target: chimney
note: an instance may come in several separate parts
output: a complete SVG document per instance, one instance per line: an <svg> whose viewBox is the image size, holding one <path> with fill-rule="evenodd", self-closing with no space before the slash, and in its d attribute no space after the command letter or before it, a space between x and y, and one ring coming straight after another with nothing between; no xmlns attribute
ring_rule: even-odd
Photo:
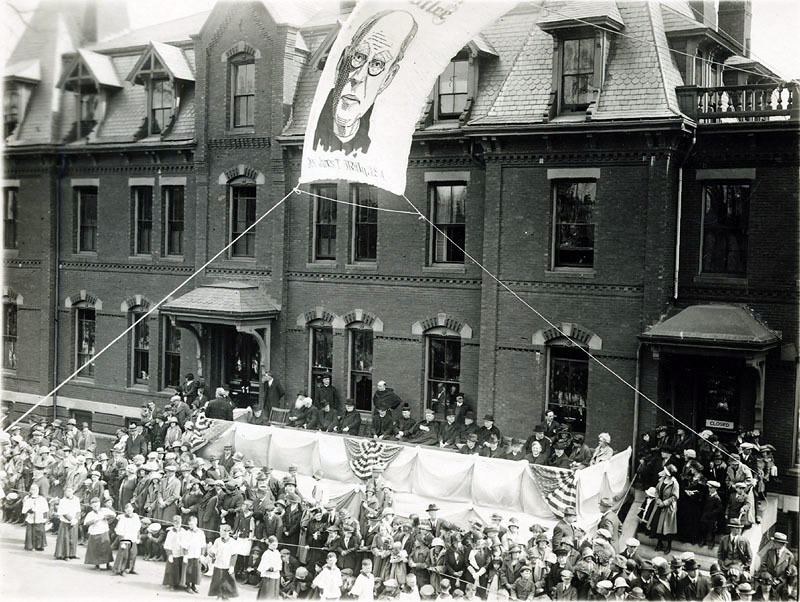
<svg viewBox="0 0 800 602"><path fill-rule="evenodd" d="M356 5L356 0L339 0L339 11L341 16L348 16L352 12Z"/></svg>
<svg viewBox="0 0 800 602"><path fill-rule="evenodd" d="M705 26L716 29L717 25L717 13L714 0L689 0L689 4L696 20L704 24Z"/></svg>
<svg viewBox="0 0 800 602"><path fill-rule="evenodd" d="M87 44L97 42L97 0L88 0L85 5L83 19L81 23L82 29L82 44Z"/></svg>
<svg viewBox="0 0 800 602"><path fill-rule="evenodd" d="M742 55L746 57L750 57L751 42L752 4L751 0L720 0L719 5L719 19L718 28L721 33L726 34L739 44L742 49Z"/></svg>

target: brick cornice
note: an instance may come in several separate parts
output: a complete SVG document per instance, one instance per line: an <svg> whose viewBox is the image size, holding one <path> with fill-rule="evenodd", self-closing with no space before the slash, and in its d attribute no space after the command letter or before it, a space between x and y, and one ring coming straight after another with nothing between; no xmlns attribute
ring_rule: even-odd
<svg viewBox="0 0 800 602"><path fill-rule="evenodd" d="M110 262L83 262L65 261L61 263L61 268L65 270L76 271L94 271L117 272L158 273L188 274L194 272L194 267L190 265L175 265L153 264L141 263L143 264L134 264Z"/></svg>
<svg viewBox="0 0 800 602"><path fill-rule="evenodd" d="M327 281L332 280L342 280L380 283L387 282L400 282L430 284L438 285L447 284L470 287L480 287L481 283L481 279L473 279L442 277L424 277L402 276L371 274L353 274L327 273L303 272L296 271L294 272L286 272L289 279L319 282L321 277Z"/></svg>

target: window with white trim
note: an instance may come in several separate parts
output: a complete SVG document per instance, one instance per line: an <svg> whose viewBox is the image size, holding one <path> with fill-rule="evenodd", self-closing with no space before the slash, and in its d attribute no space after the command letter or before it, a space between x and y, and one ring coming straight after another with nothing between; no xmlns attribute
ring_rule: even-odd
<svg viewBox="0 0 800 602"><path fill-rule="evenodd" d="M455 402L456 396L460 390L461 351L461 338L455 333L443 328L436 328L426 333L425 338L426 353L425 398L426 408L432 408L437 412L444 412L447 406Z"/></svg>
<svg viewBox="0 0 800 602"><path fill-rule="evenodd" d="M18 308L17 303L3 302L3 347L2 368L6 370L16 370L17 366L17 318Z"/></svg>
<svg viewBox="0 0 800 602"><path fill-rule="evenodd" d="M18 248L17 226L18 226L18 188L4 188L3 193L3 248L10 250Z"/></svg>
<svg viewBox="0 0 800 602"><path fill-rule="evenodd" d="M349 386L348 397L354 399L356 410L372 411L372 380L373 358L373 329L361 321L348 325L349 355L349 376L348 380Z"/></svg>
<svg viewBox="0 0 800 602"><path fill-rule="evenodd" d="M149 327L148 318L144 318L136 324L131 332L131 365L132 371L130 379L131 384L136 385L146 385L149 381L150 370L149 365L150 353L149 355L150 346ZM130 313L130 318L132 324L141 318L146 312L140 307L136 307Z"/></svg>
<svg viewBox="0 0 800 602"><path fill-rule="evenodd" d="M375 262L377 258L378 212L377 191L374 187L362 184L353 184L351 188L351 200L355 205L352 211L353 220L351 257L354 262Z"/></svg>
<svg viewBox="0 0 800 602"><path fill-rule="evenodd" d="M255 90L255 63L251 55L243 53L234 57L231 61L231 111L233 127L250 127L254 125Z"/></svg>
<svg viewBox="0 0 800 602"><path fill-rule="evenodd" d="M595 241L595 221L594 210L596 199L596 181L581 181L563 180L554 182L553 259L553 268L564 267L589 268L594 267Z"/></svg>
<svg viewBox="0 0 800 602"><path fill-rule="evenodd" d="M76 187L74 191L76 207L76 214L77 220L75 225L75 229L77 244L77 252L97 252L98 204L98 189L95 187Z"/></svg>
<svg viewBox="0 0 800 602"><path fill-rule="evenodd" d="M256 222L256 185L246 178L241 178L239 182L232 182L229 188L229 242L234 240ZM248 231L232 245L230 253L232 257L255 257L255 247L256 235L255 228Z"/></svg>
<svg viewBox="0 0 800 602"><path fill-rule="evenodd" d="M465 109L468 95L468 82L470 65L467 52L462 52L452 59L443 73L439 75L437 82L437 119L448 119L458 118Z"/></svg>
<svg viewBox="0 0 800 602"><path fill-rule="evenodd" d="M134 199L134 230L133 234L134 242L134 254L139 255L149 255L152 250L152 242L153 216L152 212L153 188L149 186L137 186L132 188L132 192Z"/></svg>
<svg viewBox="0 0 800 602"><path fill-rule="evenodd" d="M584 111L589 105L592 99L592 90L594 79L594 53L596 41L594 37L588 38L564 39L562 43L561 108L562 112L573 112Z"/></svg>
<svg viewBox="0 0 800 602"><path fill-rule="evenodd" d="M563 424L568 424L573 432L586 433L586 412L588 396L588 379L589 367L588 356L581 350L571 345L564 345L556 343L548 346L549 361L548 372L548 390L547 409L554 412L558 421Z"/></svg>
<svg viewBox="0 0 800 602"><path fill-rule="evenodd" d="M16 85L8 82L4 90L4 139L12 135L16 129L20 121L21 115L21 100L19 92Z"/></svg>
<svg viewBox="0 0 800 602"><path fill-rule="evenodd" d="M312 399L316 399L316 388L322 384L322 377L326 374L332 373L333 367L333 331L330 324L319 320L309 323L309 346L310 368L308 394Z"/></svg>
<svg viewBox="0 0 800 602"><path fill-rule="evenodd" d="M78 376L84 378L94 378L95 374L95 364L91 361L95 354L96 313L94 307L80 306L75 309L75 370L86 364L85 367L79 372Z"/></svg>
<svg viewBox="0 0 800 602"><path fill-rule="evenodd" d="M432 219L434 226L431 226L431 245L430 256L432 264L464 264L464 257L466 225L466 184L462 182L439 182L430 185Z"/></svg>
<svg viewBox="0 0 800 602"><path fill-rule="evenodd" d="M162 186L163 204L164 208L163 212L164 220L164 253L168 256L182 256L184 252L184 186Z"/></svg>
<svg viewBox="0 0 800 602"><path fill-rule="evenodd" d="M312 193L320 196L315 196L313 222L313 260L336 260L336 254L337 203L332 199L337 199L337 186L333 184L312 186Z"/></svg>
<svg viewBox="0 0 800 602"><path fill-rule="evenodd" d="M165 318L164 323L164 343L163 347L164 367L163 379L164 388L180 386L181 382L181 335L180 328L174 325L169 318Z"/></svg>
<svg viewBox="0 0 800 602"><path fill-rule="evenodd" d="M749 183L708 182L703 185L702 258L702 273L746 276L747 264L749 202L751 187Z"/></svg>

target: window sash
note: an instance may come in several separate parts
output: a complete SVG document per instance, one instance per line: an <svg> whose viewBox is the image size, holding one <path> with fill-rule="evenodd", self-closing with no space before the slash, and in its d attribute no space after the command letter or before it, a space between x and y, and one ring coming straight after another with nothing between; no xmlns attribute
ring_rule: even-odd
<svg viewBox="0 0 800 602"><path fill-rule="evenodd" d="M315 197L314 214L314 260L336 260L336 235L337 203L329 199ZM313 187L312 192L316 194L334 199L336 198L336 185Z"/></svg>
<svg viewBox="0 0 800 602"><path fill-rule="evenodd" d="M135 211L135 243L134 254L150 254L152 249L152 229L153 225L152 208L152 197L153 195L151 187L134 187Z"/></svg>
<svg viewBox="0 0 800 602"><path fill-rule="evenodd" d="M94 309L84 308L78 308L76 312L76 338L75 342L76 370L93 358L95 354L96 315ZM95 367L94 363L90 363L79 372L78 376L82 377L93 378L95 374Z"/></svg>
<svg viewBox="0 0 800 602"><path fill-rule="evenodd" d="M308 392L312 399L316 399L316 387L321 381L322 375L331 373L333 369L333 335L332 326L311 326L310 331L310 364L311 368L310 372L311 382L309 383Z"/></svg>
<svg viewBox="0 0 800 602"><path fill-rule="evenodd" d="M747 256L750 184L740 183L717 183L703 185L703 227L702 250L702 272L735 275L745 275L747 270Z"/></svg>
<svg viewBox="0 0 800 602"><path fill-rule="evenodd" d="M181 336L180 329L172 324L169 319L165 319L164 357L164 387L174 387L180 385L180 367L181 345Z"/></svg>
<svg viewBox="0 0 800 602"><path fill-rule="evenodd" d="M165 247L166 254L173 256L183 256L184 215L184 188L181 186L170 186L164 188L166 210Z"/></svg>
<svg viewBox="0 0 800 602"><path fill-rule="evenodd" d="M248 63L241 63L233 65L233 127L254 126L255 85L255 65L252 61Z"/></svg>
<svg viewBox="0 0 800 602"><path fill-rule="evenodd" d="M445 70L438 78L438 109L439 117L456 117L462 113L465 107L468 93L468 75L469 63L467 59L457 59L450 62Z"/></svg>
<svg viewBox="0 0 800 602"><path fill-rule="evenodd" d="M356 409L363 411L372 411L372 383L373 353L374 345L373 332L371 328L353 328L349 330L350 340L350 351L349 372L350 396L355 402Z"/></svg>
<svg viewBox="0 0 800 602"><path fill-rule="evenodd" d="M133 384L147 384L149 380L149 353L150 347L148 318L146 318L134 326L132 337L132 354L133 358L132 367L133 370L132 379ZM133 323L144 315L144 312L134 312L132 316Z"/></svg>
<svg viewBox="0 0 800 602"><path fill-rule="evenodd" d="M234 239L255 222L256 218L256 186L232 186L231 191L230 230L230 240ZM255 232L253 228L233 244L231 254L235 257L255 257Z"/></svg>
<svg viewBox="0 0 800 602"><path fill-rule="evenodd" d="M4 226L3 241L4 249L18 249L17 233L18 211L18 190L15 188L6 188L4 191L4 197L3 218Z"/></svg>
<svg viewBox="0 0 800 602"><path fill-rule="evenodd" d="M372 187L356 185L352 189L353 203L369 207L353 207L353 214L354 225L352 254L354 261L365 261L374 262L377 258L378 216L377 199L372 197L377 193Z"/></svg>
<svg viewBox="0 0 800 602"><path fill-rule="evenodd" d="M591 92L594 76L594 52L595 42L594 38L582 38L580 39L564 40L562 48L562 109L569 111L578 111L586 109L591 101Z"/></svg>
<svg viewBox="0 0 800 602"><path fill-rule="evenodd" d="M96 252L97 234L97 216L98 212L97 199L97 189L76 189L78 208L78 252Z"/></svg>
<svg viewBox="0 0 800 602"><path fill-rule="evenodd" d="M465 234L466 208L466 184L439 184L432 186L432 207L434 227L432 227L432 257L433 263L464 263Z"/></svg>
<svg viewBox="0 0 800 602"><path fill-rule="evenodd" d="M169 79L157 79L151 81L151 133L161 133L171 120L174 112L175 100L174 83Z"/></svg>
<svg viewBox="0 0 800 602"><path fill-rule="evenodd" d="M13 303L3 303L3 347L2 368L8 370L16 370L17 366L17 305Z"/></svg>
<svg viewBox="0 0 800 602"><path fill-rule="evenodd" d="M456 393L460 388L461 348L461 339L450 337L428 336L426 342L427 346L426 395L426 407L430 407L432 402L444 392L445 397L449 396L450 389L454 387Z"/></svg>
<svg viewBox="0 0 800 602"><path fill-rule="evenodd" d="M588 397L588 379L589 363L588 358L581 350L568 347L557 347L550 347L550 358L547 408L554 411L559 421L570 423L575 432L585 432Z"/></svg>
<svg viewBox="0 0 800 602"><path fill-rule="evenodd" d="M596 202L596 181L561 181L554 184L554 222L553 247L554 267L568 267L591 268L594 264L595 229L594 218L594 209Z"/></svg>

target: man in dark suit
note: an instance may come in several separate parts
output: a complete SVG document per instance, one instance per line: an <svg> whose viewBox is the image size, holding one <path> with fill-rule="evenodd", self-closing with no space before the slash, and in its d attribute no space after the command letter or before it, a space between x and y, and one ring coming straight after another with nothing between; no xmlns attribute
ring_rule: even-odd
<svg viewBox="0 0 800 602"><path fill-rule="evenodd" d="M266 371L260 385L258 399L256 407L261 408L269 420L271 414L271 410L274 406L278 408L282 407L282 399L284 398L285 392L281 384L271 371Z"/></svg>
<svg viewBox="0 0 800 602"><path fill-rule="evenodd" d="M439 507L435 504L429 504L426 511L429 516L426 522L430 525L433 537L443 537L444 533L452 531L455 527L453 524L445 520L438 518Z"/></svg>
<svg viewBox="0 0 800 602"><path fill-rule="evenodd" d="M332 432L357 436L359 433L361 425L361 417L359 412L355 410L355 402L349 398L345 400L345 412L335 421L334 421L329 429Z"/></svg>
<svg viewBox="0 0 800 602"><path fill-rule="evenodd" d="M129 432L128 438L126 441L126 449L125 454L130 461L134 456L139 455L146 456L148 452L147 441L139 427L136 423L131 423L128 428Z"/></svg>
<svg viewBox="0 0 800 602"><path fill-rule="evenodd" d="M552 410L548 410L545 415L545 419L543 424L544 434L552 441L554 441L560 424L555 420L555 415Z"/></svg>
<svg viewBox="0 0 800 602"><path fill-rule="evenodd" d="M724 536L720 542L718 552L718 559L722 567L726 570L733 566L742 569L749 570L752 559L752 553L750 544L746 539L741 536L742 524L739 519L734 518L729 521L730 534Z"/></svg>
<svg viewBox="0 0 800 602"><path fill-rule="evenodd" d="M780 532L775 532L772 538L774 545L767 550L761 569L770 573L773 579L780 581L781 585L786 582L790 567L795 566L794 555L787 547L787 535Z"/></svg>
<svg viewBox="0 0 800 602"><path fill-rule="evenodd" d="M667 601L675 599L672 592L669 584L670 572L670 565L665 562L658 565L656 570L657 576L652 585L648 596L648 600L655 601Z"/></svg>
<svg viewBox="0 0 800 602"><path fill-rule="evenodd" d="M208 419L218 419L232 421L233 417L232 407L227 397L224 396L224 389L220 387L217 390L215 399L209 402L206 408L205 414Z"/></svg>
<svg viewBox="0 0 800 602"><path fill-rule="evenodd" d="M553 530L552 545L552 549L557 549L561 547L562 540L566 540L573 548L576 547L576 537L573 525L576 519L576 509L570 507L565 510L563 518L558 521Z"/></svg>
<svg viewBox="0 0 800 602"><path fill-rule="evenodd" d="M599 507L602 514L597 528L605 528L611 535L611 543L615 551L618 550L619 538L622 533L622 524L613 508L613 501L607 497L603 497L599 502Z"/></svg>
<svg viewBox="0 0 800 602"><path fill-rule="evenodd" d="M684 567L687 573L678 580L677 588L675 594L676 600L685 600L689 601L698 600L703 600L710 591L710 583L709 579L699 573L697 563L695 559L691 558L686 560Z"/></svg>

